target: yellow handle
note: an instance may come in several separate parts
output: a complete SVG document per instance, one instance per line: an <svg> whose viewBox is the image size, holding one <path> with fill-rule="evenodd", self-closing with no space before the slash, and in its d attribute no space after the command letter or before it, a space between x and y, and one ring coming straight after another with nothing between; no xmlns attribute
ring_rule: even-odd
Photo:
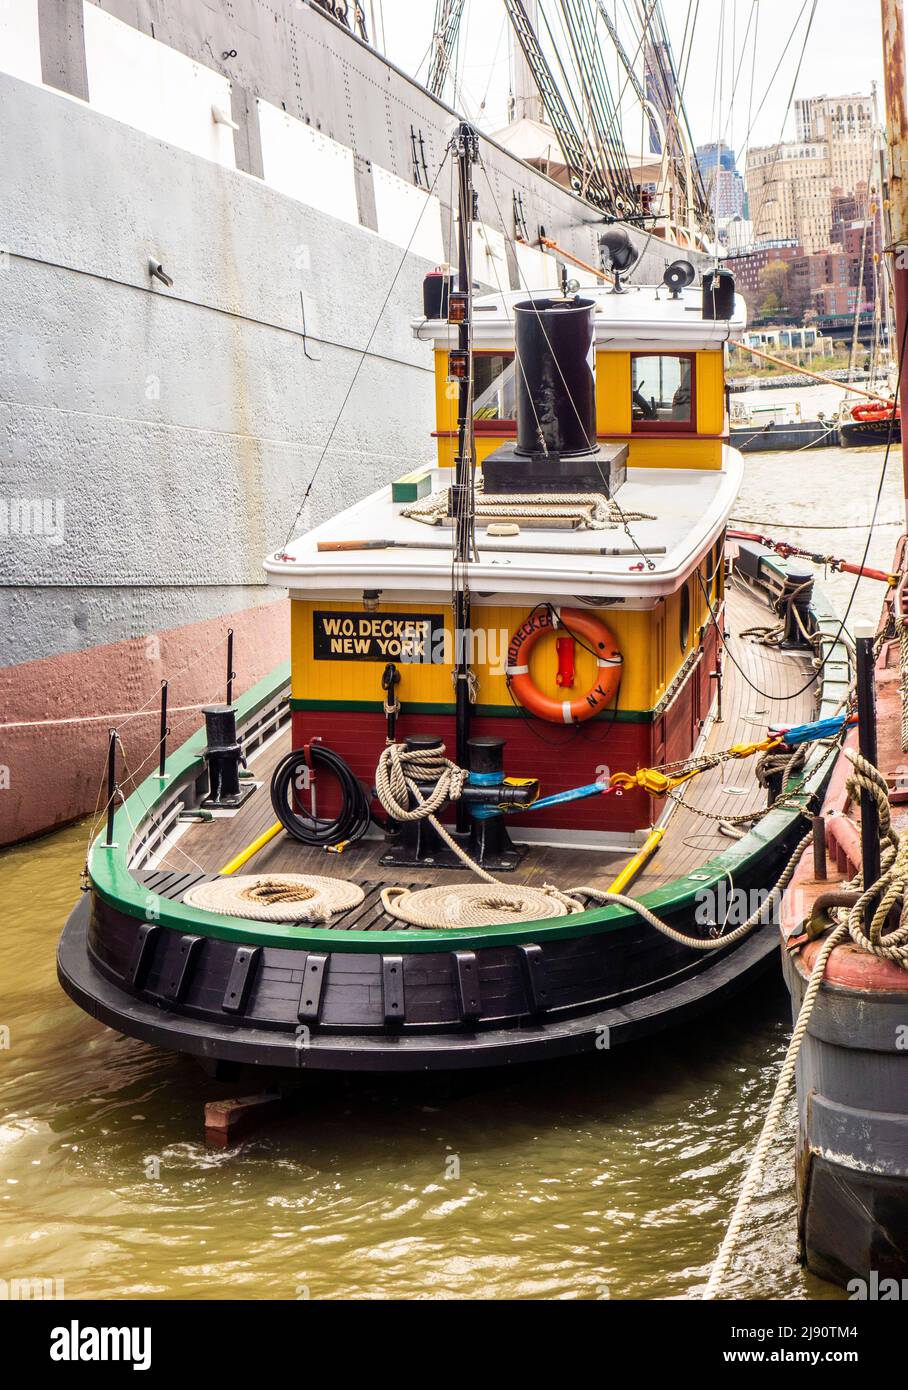
<svg viewBox="0 0 908 1390"><path fill-rule="evenodd" d="M220 875L230 875L234 873L258 852L263 846L271 841L283 828L281 822L277 822L225 865L220 871Z"/></svg>
<svg viewBox="0 0 908 1390"><path fill-rule="evenodd" d="M653 829L639 851L627 864L609 886L607 891L613 893L622 893L633 881L657 849L665 833L665 827Z"/></svg>

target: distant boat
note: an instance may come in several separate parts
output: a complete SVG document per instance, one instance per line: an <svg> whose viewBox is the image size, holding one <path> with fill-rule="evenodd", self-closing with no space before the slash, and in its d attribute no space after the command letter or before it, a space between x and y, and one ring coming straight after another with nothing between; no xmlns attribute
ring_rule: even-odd
<svg viewBox="0 0 908 1390"><path fill-rule="evenodd" d="M884 445L889 441L891 428L892 443L901 443L900 408L893 399L892 405L867 401L857 405L844 405L839 418L839 436L842 447L854 447Z"/></svg>
<svg viewBox="0 0 908 1390"><path fill-rule="evenodd" d="M822 447L833 447L838 444L838 426L835 420L826 418L821 411L814 420L801 420L799 404L784 403L747 407L737 404L732 405L730 444L741 452L786 451Z"/></svg>

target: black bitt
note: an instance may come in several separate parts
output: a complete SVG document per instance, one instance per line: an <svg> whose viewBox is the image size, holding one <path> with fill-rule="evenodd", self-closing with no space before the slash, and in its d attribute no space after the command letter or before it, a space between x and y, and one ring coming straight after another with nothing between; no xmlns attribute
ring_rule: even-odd
<svg viewBox="0 0 908 1390"><path fill-rule="evenodd" d="M447 867L461 863L426 817L411 821L399 822L389 821L389 829L393 838L392 848L379 861L384 865L406 866L415 865ZM407 752L441 749L443 742L441 738L429 735L413 735L405 740L404 747ZM424 787L420 785L421 794L426 797L434 788L427 782ZM409 809L413 810L418 801L411 793Z"/></svg>
<svg viewBox="0 0 908 1390"><path fill-rule="evenodd" d="M506 871L515 868L525 851L513 845L505 828L501 805L516 809L530 806L539 794L538 781L533 778L507 783L502 769L504 740L485 736L468 739L466 761L470 772L458 805L468 822L468 836L457 836L468 854L489 870ZM389 824L392 845L380 861L384 865L455 869L468 868L425 817L413 821ZM404 746L409 751L440 748L443 740L429 735L408 737ZM434 781L417 782L422 799L427 799L434 790ZM411 810L417 803L416 798L411 796Z"/></svg>
<svg viewBox="0 0 908 1390"><path fill-rule="evenodd" d="M735 296L735 280L732 272L724 268L717 268L704 274L702 281L702 318L709 320L729 320L733 317Z"/></svg>
<svg viewBox="0 0 908 1390"><path fill-rule="evenodd" d="M494 451L482 464L485 492L614 492L626 478L626 446L598 446L596 439L594 376L592 372L594 303L588 299L544 299L515 304L516 394L517 442L507 444Z"/></svg>
<svg viewBox="0 0 908 1390"><path fill-rule="evenodd" d="M814 573L810 570L796 571L789 563L784 589L775 604L784 621L783 647L797 649L812 650L812 643L809 636L812 624L811 609L814 580Z"/></svg>
<svg viewBox="0 0 908 1390"><path fill-rule="evenodd" d="M513 844L506 828L504 815L497 806L504 780L503 762L504 738L487 737L473 737L468 741L469 789L475 794L482 789L489 800L470 806L471 819L468 851L473 859L486 869L507 870L515 868L523 856L524 851Z"/></svg>
<svg viewBox="0 0 908 1390"><path fill-rule="evenodd" d="M208 706L202 711L205 717L207 745L204 756L208 767L209 781L209 794L201 803L202 807L235 808L254 790L254 784L250 782L243 786L240 779L240 766L245 767L246 763L237 735L235 706Z"/></svg>

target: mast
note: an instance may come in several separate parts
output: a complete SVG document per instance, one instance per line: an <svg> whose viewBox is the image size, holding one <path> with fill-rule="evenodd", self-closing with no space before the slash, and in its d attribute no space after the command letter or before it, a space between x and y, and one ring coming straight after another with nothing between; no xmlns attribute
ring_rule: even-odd
<svg viewBox="0 0 908 1390"><path fill-rule="evenodd" d="M877 252L878 278L883 305L886 346L891 364L893 357L893 342L892 301L890 289L890 281L885 262L885 248L891 243L891 231L886 197L887 179L885 133L881 127L878 108L877 82L872 83L873 140L877 148L878 159L877 182L877 193L878 221L876 246Z"/></svg>
<svg viewBox="0 0 908 1390"><path fill-rule="evenodd" d="M544 107L531 69L512 25L509 34L512 102L508 118L512 122L525 118L540 122L545 119ZM534 31L538 33L538 19L537 0L526 0L524 7L527 19Z"/></svg>
<svg viewBox="0 0 908 1390"><path fill-rule="evenodd" d="M881 0L884 78L887 134L890 153L889 168L889 215L895 298L895 348L893 356L900 378L899 396L902 421L908 420L908 373L901 360L908 321L908 107L905 78L905 37L903 0ZM903 447L903 489L906 513L908 518L908 448Z"/></svg>
<svg viewBox="0 0 908 1390"><path fill-rule="evenodd" d="M474 209L473 166L478 157L478 135L468 122L461 122L454 138L454 151L458 172L458 307L451 306L450 317L458 322L458 358L465 368L459 378L458 405L458 434L454 485L451 491L451 510L454 520L453 606L455 629L454 635L456 746L456 763L467 768L470 721L471 652L470 607L467 567L474 550L475 509L474 504L475 465L475 443L473 423L473 367L472 348L473 326L473 235ZM458 801L458 830L469 829L469 813L465 803Z"/></svg>

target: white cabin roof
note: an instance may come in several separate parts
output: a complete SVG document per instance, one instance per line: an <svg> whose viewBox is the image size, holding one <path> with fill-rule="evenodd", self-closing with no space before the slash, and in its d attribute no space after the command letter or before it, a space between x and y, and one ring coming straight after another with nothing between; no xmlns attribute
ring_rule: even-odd
<svg viewBox="0 0 908 1390"><path fill-rule="evenodd" d="M733 507L744 467L740 453L724 446L722 470L630 468L616 498L623 513L644 512L654 519L629 521L632 539L645 553L650 546L665 546L665 554L652 554L653 569L638 570L639 552L614 556L584 553L602 547L631 548L632 542L620 524L611 529L524 528L516 538L490 538L482 528L477 528L478 560L469 562L469 584L475 599L493 601L489 596L569 598L579 596L645 607L678 588L694 562L719 536ZM286 549L267 557L265 568L269 583L290 589L292 597L322 599L360 598L364 590L381 589L386 600L408 594L443 603L450 598L453 528L429 525L402 515L407 504L393 503L389 485L289 543ZM377 539L397 541L395 548L319 552L318 542ZM432 492L448 488L453 481L452 469L431 468ZM534 546L552 547L558 553L544 554L528 549Z"/></svg>
<svg viewBox="0 0 908 1390"><path fill-rule="evenodd" d="M594 340L597 350L645 350L662 347L675 350L717 348L746 328L747 310L744 298L736 294L731 320L709 320L702 317L702 293L700 285L687 287L674 299L667 288L629 284L618 294L608 285L580 289L578 297L594 301ZM473 300L474 320L473 339L476 350L514 350L514 305L528 300L554 297L552 291L521 290L477 296ZM415 338L433 342L437 348L456 347L457 329L445 320L413 319L411 323Z"/></svg>

